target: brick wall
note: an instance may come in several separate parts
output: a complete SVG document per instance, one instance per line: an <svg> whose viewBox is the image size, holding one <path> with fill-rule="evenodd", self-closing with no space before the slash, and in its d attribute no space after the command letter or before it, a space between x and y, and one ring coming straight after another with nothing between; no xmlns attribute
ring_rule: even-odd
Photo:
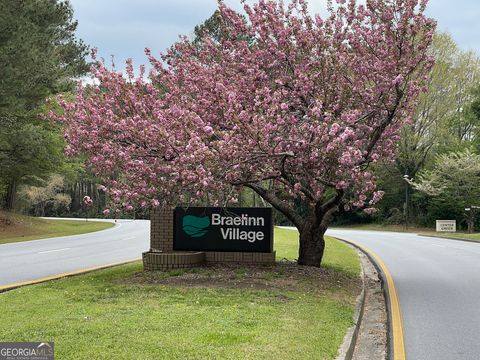
<svg viewBox="0 0 480 360"><path fill-rule="evenodd" d="M205 253L201 252L187 252L179 253L181 252L171 253L147 252L143 254L144 269L148 271L157 270L163 270L183 268L190 268L200 266L205 264Z"/></svg>
<svg viewBox="0 0 480 360"><path fill-rule="evenodd" d="M207 263L234 263L257 264L262 264L266 265L275 263L275 252L268 253L246 252L205 252L206 257L205 259Z"/></svg>
<svg viewBox="0 0 480 360"><path fill-rule="evenodd" d="M157 209L151 211L151 249L154 251L169 252L173 251L173 232L174 228L173 209Z"/></svg>

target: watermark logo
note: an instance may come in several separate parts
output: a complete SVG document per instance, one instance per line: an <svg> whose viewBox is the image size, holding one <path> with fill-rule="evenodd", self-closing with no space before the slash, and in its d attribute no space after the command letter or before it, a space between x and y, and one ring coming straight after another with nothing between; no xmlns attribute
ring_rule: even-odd
<svg viewBox="0 0 480 360"><path fill-rule="evenodd" d="M199 217L191 215L183 216L182 226L185 233L192 237L197 238L204 236L208 233L208 228L210 224L210 220L208 216L203 217Z"/></svg>
<svg viewBox="0 0 480 360"><path fill-rule="evenodd" d="M54 360L54 342L46 342L42 343L38 342L0 342L0 360Z"/></svg>

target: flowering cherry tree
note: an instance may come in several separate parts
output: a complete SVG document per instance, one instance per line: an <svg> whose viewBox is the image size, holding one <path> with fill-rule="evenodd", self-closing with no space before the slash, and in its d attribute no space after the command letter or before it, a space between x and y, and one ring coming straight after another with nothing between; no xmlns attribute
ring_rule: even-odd
<svg viewBox="0 0 480 360"><path fill-rule="evenodd" d="M399 130L413 113L419 93L423 91L433 61L428 51L436 23L423 15L427 0L367 0L366 5L357 5L355 1L338 0L335 6L329 5L329 17L310 16L306 0L293 0L287 5L279 1L259 0L254 6L244 5L246 18L219 2L221 37L204 34L201 43L182 38L158 60L146 49L153 70L145 77L143 66L135 77L132 62L128 61L126 75L108 68L99 61L91 69L98 85L79 88L76 102L61 101L64 112L54 117L66 123L67 152L71 154L84 153L88 155L88 163L104 181L105 188L117 208L152 207L194 203L202 199L220 205L235 201L236 195L244 187L250 188L287 217L300 231L299 264L319 266L324 252L324 234L334 214L340 206L361 208L370 213L383 192L376 191L376 178L369 169L369 164L394 157Z"/></svg>
<svg viewBox="0 0 480 360"><path fill-rule="evenodd" d="M85 215L86 221L88 221L88 210L92 207L93 203L93 201L90 196L84 196L83 199L83 204Z"/></svg>

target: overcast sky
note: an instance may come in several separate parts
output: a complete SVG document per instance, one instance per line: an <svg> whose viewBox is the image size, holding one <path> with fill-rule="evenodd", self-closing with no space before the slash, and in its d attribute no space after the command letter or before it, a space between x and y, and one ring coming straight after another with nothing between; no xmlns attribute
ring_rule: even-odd
<svg viewBox="0 0 480 360"><path fill-rule="evenodd" d="M162 52L176 41L179 35L192 35L194 26L204 21L216 10L217 0L86 0L70 0L75 12L75 17L79 22L78 37L84 40L90 46L98 48L100 56L109 59L113 54L118 68L122 67L125 59L131 57L137 66L147 62L143 52L144 47L150 47L155 55ZM475 51L480 55L480 0L430 0L428 15L435 18L438 22L438 30L450 32L457 43L462 49ZM326 0L309 0L313 12L324 11ZM239 0L226 0L226 3L240 10Z"/></svg>

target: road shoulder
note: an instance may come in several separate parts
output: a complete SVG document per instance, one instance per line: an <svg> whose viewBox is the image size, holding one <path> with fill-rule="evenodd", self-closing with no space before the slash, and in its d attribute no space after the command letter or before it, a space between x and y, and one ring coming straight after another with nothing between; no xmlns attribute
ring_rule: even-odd
<svg viewBox="0 0 480 360"><path fill-rule="evenodd" d="M345 337L336 360L385 360L387 355L388 341L388 327L387 323L388 319L385 300L381 278L375 266L367 256L358 248L350 244L354 248L357 250L362 267L362 276L363 288L361 294L358 296L356 309L354 317L355 325L348 332Z"/></svg>

